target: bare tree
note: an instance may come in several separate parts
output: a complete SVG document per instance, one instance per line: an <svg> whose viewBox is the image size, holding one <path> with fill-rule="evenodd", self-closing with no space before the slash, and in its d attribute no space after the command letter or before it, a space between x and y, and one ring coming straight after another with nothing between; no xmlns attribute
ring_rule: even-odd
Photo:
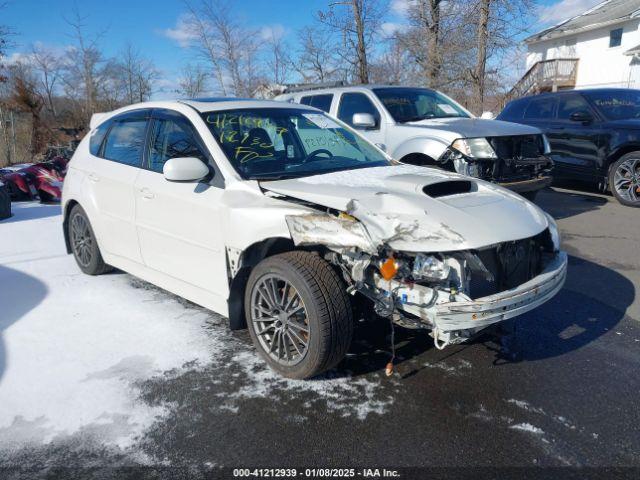
<svg viewBox="0 0 640 480"><path fill-rule="evenodd" d="M127 103L143 102L149 99L152 93L154 83L158 78L158 72L152 61L142 56L138 50L130 43L127 44L121 54L116 66L116 74L119 76L122 87L126 93L126 99Z"/></svg>
<svg viewBox="0 0 640 480"><path fill-rule="evenodd" d="M378 33L383 15L383 11L380 0L344 0L330 3L328 10L318 12L317 19L342 37L343 47L341 54L344 60L351 64L354 68L357 81L364 84L369 83L369 65L368 65L372 41Z"/></svg>
<svg viewBox="0 0 640 480"><path fill-rule="evenodd" d="M289 53L289 49L281 36L274 29L270 29L267 34L266 42L266 46L268 50L268 56L266 61L266 65L270 73L269 76L271 81L278 85L284 84L287 79L292 63Z"/></svg>
<svg viewBox="0 0 640 480"><path fill-rule="evenodd" d="M92 114L97 111L99 90L103 89L104 73L105 59L98 45L101 34L88 38L85 32L87 17L80 14L79 10L75 9L71 18L65 19L71 30L71 35L75 42L74 46L68 50L65 66L65 74L63 78L66 93L72 98L76 98L82 105L81 114L86 122Z"/></svg>
<svg viewBox="0 0 640 480"><path fill-rule="evenodd" d="M207 91L208 77L207 73L198 65L193 65L189 64L182 70L182 77L179 81L179 93L189 98L197 98Z"/></svg>
<svg viewBox="0 0 640 480"><path fill-rule="evenodd" d="M330 34L320 27L315 26L311 26L298 31L298 37L301 48L298 54L297 60L293 62L294 68L302 77L305 82L324 82L335 78L339 69L338 64L339 58L336 52L337 47Z"/></svg>
<svg viewBox="0 0 640 480"><path fill-rule="evenodd" d="M46 100L47 108L55 120L57 114L54 99L56 88L61 75L63 67L62 62L58 54L53 50L42 45L34 45L32 48L31 60L34 68L39 75L39 81L40 87Z"/></svg>
<svg viewBox="0 0 640 480"><path fill-rule="evenodd" d="M5 55L6 50L9 45L9 38L12 33L11 29L7 26L0 24L0 84L7 80L6 76L2 73L3 67L2 61ZM6 3L0 3L0 11L6 8Z"/></svg>
<svg viewBox="0 0 640 480"><path fill-rule="evenodd" d="M190 14L187 19L187 26L195 40L195 46L206 61L210 62L216 74L216 78L222 94L226 95L231 92L236 95L249 96L253 87L258 81L256 56L258 49L258 45L255 40L257 32L247 28L233 16L234 6L225 0L200 0L196 3L185 2Z"/></svg>

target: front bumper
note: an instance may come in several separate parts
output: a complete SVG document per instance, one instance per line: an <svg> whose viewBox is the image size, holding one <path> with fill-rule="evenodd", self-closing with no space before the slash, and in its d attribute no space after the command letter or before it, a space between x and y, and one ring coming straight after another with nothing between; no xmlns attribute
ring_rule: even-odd
<svg viewBox="0 0 640 480"><path fill-rule="evenodd" d="M379 288L387 289L391 286L398 301L396 307L401 310L420 318L427 328L437 329L440 333L467 330L475 331L522 314L535 308L552 298L564 285L567 269L567 256L565 252L559 252L549 262L540 274L531 280L515 288L475 300L463 299L458 295L453 302L449 300L449 292L418 285L409 286L393 281L391 283L383 281L378 284Z"/></svg>

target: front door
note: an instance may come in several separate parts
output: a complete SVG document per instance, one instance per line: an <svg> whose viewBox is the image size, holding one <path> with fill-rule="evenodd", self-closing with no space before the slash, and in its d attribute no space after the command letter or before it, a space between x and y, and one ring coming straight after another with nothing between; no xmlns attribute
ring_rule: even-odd
<svg viewBox="0 0 640 480"><path fill-rule="evenodd" d="M601 137L601 131L596 115L583 97L577 93L565 93L558 96L558 105L555 119L551 124L554 134L553 142L557 145L556 149L552 143L552 149L556 155L555 159L567 172L579 177L594 177L598 171ZM576 121L570 117L576 113L585 113L591 116L591 121Z"/></svg>
<svg viewBox="0 0 640 480"><path fill-rule="evenodd" d="M355 128L371 142L380 146L385 145L384 126L381 115L377 108L371 100L366 94L359 92L345 92L340 96L337 114L338 118L352 127ZM375 127L363 128L358 128L353 125L353 115L357 113L367 113L373 116L375 123Z"/></svg>
<svg viewBox="0 0 640 480"><path fill-rule="evenodd" d="M212 185L208 182L194 183L171 182L165 179L161 169L168 159L182 157L198 157L206 163L210 161L203 143L188 119L176 112L163 110L154 112L149 139L149 146L144 158L144 165L135 182L135 202L137 231L144 263L150 268L205 290L226 299L228 294L224 240L221 229L220 206L223 189Z"/></svg>

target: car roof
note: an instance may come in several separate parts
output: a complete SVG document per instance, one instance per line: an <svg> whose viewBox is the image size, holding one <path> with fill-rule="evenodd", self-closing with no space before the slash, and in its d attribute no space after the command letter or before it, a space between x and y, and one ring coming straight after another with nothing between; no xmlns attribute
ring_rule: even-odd
<svg viewBox="0 0 640 480"><path fill-rule="evenodd" d="M276 97L283 99L301 95L302 96L315 95L351 91L356 91L371 90L385 88L410 89L415 88L433 90L427 87L414 86L398 85L372 84L368 84L364 85L358 85L342 86L330 87L315 89L311 87L307 90L303 90L292 92L286 92Z"/></svg>
<svg viewBox="0 0 640 480"><path fill-rule="evenodd" d="M548 97L560 95L570 93L575 93L600 92L600 93L607 92L617 92L634 90L638 91L637 89L633 89L617 87L618 88L612 87L614 88L595 88L573 89L561 90L554 92L545 92L537 94L529 95L512 100L508 103L524 101L536 98Z"/></svg>

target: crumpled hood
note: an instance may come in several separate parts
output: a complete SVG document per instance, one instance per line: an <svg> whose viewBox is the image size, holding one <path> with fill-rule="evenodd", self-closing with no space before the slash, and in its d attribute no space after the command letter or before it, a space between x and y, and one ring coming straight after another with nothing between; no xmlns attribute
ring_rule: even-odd
<svg viewBox="0 0 640 480"><path fill-rule="evenodd" d="M548 227L548 222L543 212L533 204L505 189L483 181L436 169L409 165L398 165L343 171L296 179L261 182L261 186L266 190L349 213L362 223L376 245L386 244L399 251L451 251L482 248L501 242L526 238L536 235ZM433 198L422 191L425 186L454 180L466 180L472 182L472 188L469 192Z"/></svg>
<svg viewBox="0 0 640 480"><path fill-rule="evenodd" d="M439 131L446 132L446 138L451 141L458 138L490 137L507 136L540 134L542 133L538 128L526 125L515 123L496 120L490 120L478 118L442 118L440 119L428 119L399 125L409 128L418 128L422 129L426 128L435 129Z"/></svg>

